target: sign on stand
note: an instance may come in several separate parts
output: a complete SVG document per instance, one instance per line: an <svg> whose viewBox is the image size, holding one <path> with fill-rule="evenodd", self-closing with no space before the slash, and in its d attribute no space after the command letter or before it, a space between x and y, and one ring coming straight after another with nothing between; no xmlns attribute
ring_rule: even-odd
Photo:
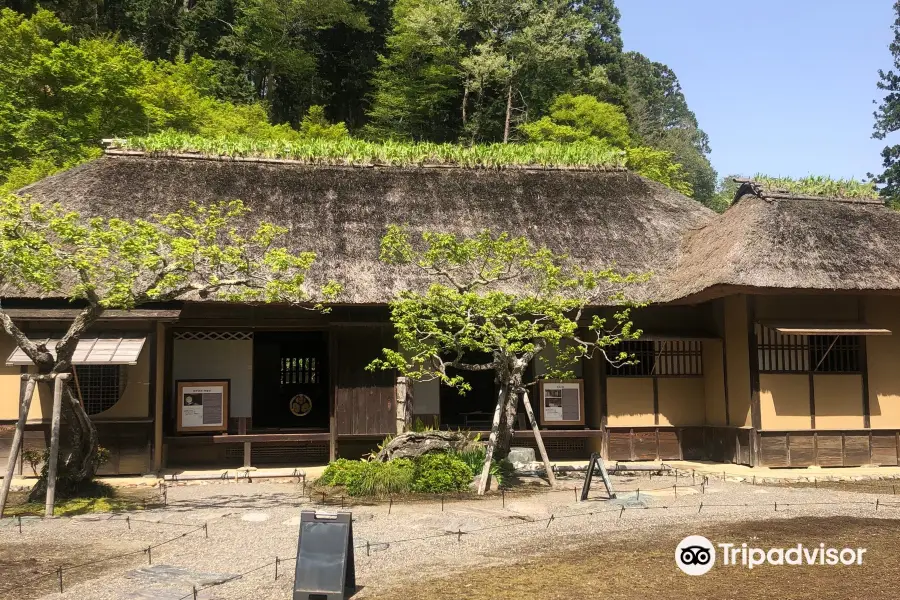
<svg viewBox="0 0 900 600"><path fill-rule="evenodd" d="M293 600L343 600L353 595L356 590L352 527L352 514L348 512L324 513L302 510L295 573Z"/></svg>

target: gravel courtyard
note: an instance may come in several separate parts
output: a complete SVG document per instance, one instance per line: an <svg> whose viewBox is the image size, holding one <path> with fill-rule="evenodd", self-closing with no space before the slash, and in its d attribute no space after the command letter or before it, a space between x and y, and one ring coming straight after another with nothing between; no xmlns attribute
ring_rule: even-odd
<svg viewBox="0 0 900 600"><path fill-rule="evenodd" d="M358 595L360 599L403 597L419 598L498 597L504 586L524 585L522 581L504 581L495 567L505 564L526 574L540 574L541 565L580 565L579 571L566 575L597 583L616 573L613 563L606 575L599 564L583 564L585 549L619 549L616 560L687 581L674 565L674 544L684 535L731 531L742 523L780 522L810 545L828 541L825 523L860 523L861 531L882 519L886 530L899 534L900 496L893 496L891 485L859 491L765 486L711 480L706 484L681 477L676 488L672 477L612 477L619 499L607 500L601 484L595 484L588 502L576 502L577 479L563 479L560 490L499 494L480 499L445 498L443 509L439 500L352 505ZM116 599L171 600L192 596L192 587L227 580L198 592L199 599L290 599L301 508L339 509L340 498L331 497L327 508L302 497L300 485L292 483L216 483L169 487L168 507L115 515L93 515L53 520L23 519L21 535L14 519L0 521L0 598ZM845 531L833 534L864 547L874 537ZM872 549L866 560L899 562ZM152 565L165 572L148 573L147 547L163 543L151 550ZM632 598L633 588L623 587L613 597ZM540 592L531 583L534 597L573 597ZM57 567L63 566L64 593L60 594ZM466 587L476 581L482 597ZM274 560L289 559L280 563L276 582ZM643 549L657 557L648 564ZM132 554L111 560L99 560L128 553Z"/></svg>

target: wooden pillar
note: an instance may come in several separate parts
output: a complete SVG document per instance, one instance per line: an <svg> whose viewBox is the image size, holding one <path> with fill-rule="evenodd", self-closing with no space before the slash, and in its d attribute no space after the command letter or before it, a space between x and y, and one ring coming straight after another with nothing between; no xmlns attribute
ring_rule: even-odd
<svg viewBox="0 0 900 600"><path fill-rule="evenodd" d="M166 331L164 322L156 322L154 353L154 416L153 471L158 473L163 467L163 424L165 389L165 367Z"/></svg>
<svg viewBox="0 0 900 600"><path fill-rule="evenodd" d="M411 429L413 408L411 400L412 396L410 389L411 383L407 377L399 376L396 380L395 391L396 413L396 433L399 434L405 433Z"/></svg>
<svg viewBox="0 0 900 600"><path fill-rule="evenodd" d="M23 389L20 401L19 416L11 446L9 452L7 468L0 492L0 518L2 518L3 513L14 474L18 455L23 439L25 426L32 399L35 389L35 380L29 378Z"/></svg>
<svg viewBox="0 0 900 600"><path fill-rule="evenodd" d="M756 332L755 327L756 318L755 313L755 296L747 295L747 316L750 390L751 436L751 453L750 458L751 466L760 466L759 432L761 427L760 385L759 362Z"/></svg>
<svg viewBox="0 0 900 600"><path fill-rule="evenodd" d="M328 362L329 370L329 431L330 435L329 440L329 463L337 460L338 454L337 426L336 411L337 383L337 363L338 357L337 353L336 332L334 328L330 328L328 336L328 350L329 358Z"/></svg>

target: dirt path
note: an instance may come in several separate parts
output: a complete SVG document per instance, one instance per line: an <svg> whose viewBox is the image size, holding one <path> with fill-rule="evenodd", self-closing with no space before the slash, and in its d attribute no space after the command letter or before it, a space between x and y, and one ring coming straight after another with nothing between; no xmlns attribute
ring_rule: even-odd
<svg viewBox="0 0 900 600"><path fill-rule="evenodd" d="M463 597L472 600L536 598L547 599L606 598L665 598L669 600L692 600L696 598L747 599L781 599L864 598L868 600L897 598L897 573L900 568L897 545L900 534L900 522L846 517L802 518L696 528L694 534L703 535L714 542L746 543L761 547L817 546L821 541L832 547L867 547L864 563L860 566L763 566L752 569L717 565L707 575L694 577L683 574L674 563L674 550L683 534L663 534L648 540L630 540L571 548L531 558L514 565L464 571L449 577L423 579L415 584L376 590L363 590L359 597L374 600L401 598L412 600L447 600Z"/></svg>

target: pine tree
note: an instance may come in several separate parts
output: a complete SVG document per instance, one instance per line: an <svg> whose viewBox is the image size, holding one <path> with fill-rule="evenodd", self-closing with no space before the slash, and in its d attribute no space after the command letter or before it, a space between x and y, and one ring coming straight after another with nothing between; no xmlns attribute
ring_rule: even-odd
<svg viewBox="0 0 900 600"><path fill-rule="evenodd" d="M895 37L889 46L893 59L893 68L887 71L879 70L879 80L876 87L886 93L874 114L875 121L873 138L883 140L889 134L900 130L900 72L900 37L900 0L894 3L895 18L892 28ZM881 186L880 192L886 203L893 205L900 203L900 144L885 146L881 153L884 171L873 179Z"/></svg>

